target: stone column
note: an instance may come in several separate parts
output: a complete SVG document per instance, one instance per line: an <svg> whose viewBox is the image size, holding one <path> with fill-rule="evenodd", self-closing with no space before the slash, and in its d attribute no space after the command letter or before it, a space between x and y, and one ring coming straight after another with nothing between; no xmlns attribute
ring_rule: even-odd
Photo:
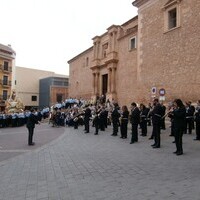
<svg viewBox="0 0 200 200"><path fill-rule="evenodd" d="M112 51L115 51L116 41L116 33L118 32L114 31L113 33L112 42Z"/></svg>
<svg viewBox="0 0 200 200"><path fill-rule="evenodd" d="M99 72L97 72L96 75L96 94L99 95Z"/></svg>
<svg viewBox="0 0 200 200"><path fill-rule="evenodd" d="M112 67L112 71L111 78L112 76L111 87L111 92L114 93L115 93L115 88L116 90L115 85L116 82L115 81L116 76L115 78L116 70L116 68L114 67Z"/></svg>
<svg viewBox="0 0 200 200"><path fill-rule="evenodd" d="M100 42L98 40L96 47L96 59L100 58L99 57L99 52L100 46Z"/></svg>
<svg viewBox="0 0 200 200"><path fill-rule="evenodd" d="M93 93L96 94L96 90L95 83L96 75L97 74L93 73Z"/></svg>
<svg viewBox="0 0 200 200"><path fill-rule="evenodd" d="M113 46L112 42L113 44L113 34L111 32L109 35L109 42L110 40L109 45L109 52L112 52Z"/></svg>
<svg viewBox="0 0 200 200"><path fill-rule="evenodd" d="M96 42L94 42L93 45L94 45L93 52L93 58L96 59Z"/></svg>
<svg viewBox="0 0 200 200"><path fill-rule="evenodd" d="M108 68L108 93L111 93L111 75L112 73L111 68Z"/></svg>

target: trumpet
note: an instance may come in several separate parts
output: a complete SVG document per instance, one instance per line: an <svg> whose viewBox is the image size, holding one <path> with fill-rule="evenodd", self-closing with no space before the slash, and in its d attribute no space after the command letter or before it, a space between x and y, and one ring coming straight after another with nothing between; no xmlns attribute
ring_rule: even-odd
<svg viewBox="0 0 200 200"><path fill-rule="evenodd" d="M163 119L171 113L174 111L170 109L162 118Z"/></svg>

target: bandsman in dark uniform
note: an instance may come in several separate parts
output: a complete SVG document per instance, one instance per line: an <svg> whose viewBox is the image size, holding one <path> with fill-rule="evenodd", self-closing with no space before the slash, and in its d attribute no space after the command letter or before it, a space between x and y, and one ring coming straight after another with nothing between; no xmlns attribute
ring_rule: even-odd
<svg viewBox="0 0 200 200"><path fill-rule="evenodd" d="M165 130L166 129L165 122L166 106L162 103L164 102L161 103L162 110L162 114L161 117L162 115L161 122L161 129Z"/></svg>
<svg viewBox="0 0 200 200"><path fill-rule="evenodd" d="M138 142L138 126L140 122L140 113L139 108L138 108L136 103L134 101L131 105L131 114L130 119L132 126L132 135L130 144L133 144L134 142Z"/></svg>
<svg viewBox="0 0 200 200"><path fill-rule="evenodd" d="M85 129L85 133L89 133L89 123L91 115L91 108L90 110L89 105L86 105L86 109L84 115L85 115L84 118Z"/></svg>
<svg viewBox="0 0 200 200"><path fill-rule="evenodd" d="M29 117L28 118L26 126L28 130L29 134L28 139L28 145L34 145L35 143L33 141L33 136L34 132L35 124L39 124L37 117L35 114L35 109L31 109L31 113Z"/></svg>
<svg viewBox="0 0 200 200"><path fill-rule="evenodd" d="M142 131L141 136L147 136L147 116L149 111L144 104L140 104L140 117L141 131L141 133Z"/></svg>
<svg viewBox="0 0 200 200"><path fill-rule="evenodd" d="M183 154L182 139L183 134L184 130L184 124L186 115L186 111L185 107L180 99L176 99L174 102L174 109L169 113L169 117L174 119L174 131L176 147L176 151L172 153L174 153L179 156Z"/></svg>
<svg viewBox="0 0 200 200"><path fill-rule="evenodd" d="M119 124L120 113L119 112L119 107L117 103L114 103L114 110L113 110L111 115L113 127L113 132L112 136L117 136Z"/></svg>
<svg viewBox="0 0 200 200"><path fill-rule="evenodd" d="M129 112L127 106L122 106L122 110L121 121L120 126L121 134L121 138L123 139L127 138L127 129L129 116Z"/></svg>
<svg viewBox="0 0 200 200"><path fill-rule="evenodd" d="M187 135L187 131L188 129L188 134L192 134L193 125L194 115L195 109L192 107L190 102L186 102L186 119L185 128L185 132Z"/></svg>
<svg viewBox="0 0 200 200"><path fill-rule="evenodd" d="M161 123L162 113L163 111L158 99L154 99L153 103L154 107L151 113L152 119L153 129L153 133L152 131L154 138L154 144L152 145L150 145L154 148L160 148L160 135Z"/></svg>

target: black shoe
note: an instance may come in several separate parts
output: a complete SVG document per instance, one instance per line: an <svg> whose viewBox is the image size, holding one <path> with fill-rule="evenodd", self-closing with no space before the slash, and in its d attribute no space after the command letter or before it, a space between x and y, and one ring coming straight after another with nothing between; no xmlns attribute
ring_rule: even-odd
<svg viewBox="0 0 200 200"><path fill-rule="evenodd" d="M171 133L169 136L173 136Z"/></svg>
<svg viewBox="0 0 200 200"><path fill-rule="evenodd" d="M176 152L172 152L175 154L177 154L177 151L174 151Z"/></svg>
<svg viewBox="0 0 200 200"><path fill-rule="evenodd" d="M176 155L178 156L183 154L183 152L177 152Z"/></svg>
<svg viewBox="0 0 200 200"><path fill-rule="evenodd" d="M28 145L31 146L35 145L35 143L33 142Z"/></svg>
<svg viewBox="0 0 200 200"><path fill-rule="evenodd" d="M119 137L122 138L123 140L123 137Z"/></svg>
<svg viewBox="0 0 200 200"><path fill-rule="evenodd" d="M152 140L153 138L154 137L150 137L149 140Z"/></svg>
<svg viewBox="0 0 200 200"><path fill-rule="evenodd" d="M151 145L152 147L157 145L155 143Z"/></svg>
<svg viewBox="0 0 200 200"><path fill-rule="evenodd" d="M199 141L200 139L195 138L195 139L192 140Z"/></svg>
<svg viewBox="0 0 200 200"><path fill-rule="evenodd" d="M85 133L90 133L87 131L85 131Z"/></svg>
<svg viewBox="0 0 200 200"><path fill-rule="evenodd" d="M98 133L96 133L93 135L98 135Z"/></svg>
<svg viewBox="0 0 200 200"><path fill-rule="evenodd" d="M110 136L118 136L114 134L113 134Z"/></svg>
<svg viewBox="0 0 200 200"><path fill-rule="evenodd" d="M133 144L134 142L135 141L131 141L130 144Z"/></svg>
<svg viewBox="0 0 200 200"><path fill-rule="evenodd" d="M175 141L171 142L174 143L175 143Z"/></svg>
<svg viewBox="0 0 200 200"><path fill-rule="evenodd" d="M153 148L160 148L160 146L153 146Z"/></svg>

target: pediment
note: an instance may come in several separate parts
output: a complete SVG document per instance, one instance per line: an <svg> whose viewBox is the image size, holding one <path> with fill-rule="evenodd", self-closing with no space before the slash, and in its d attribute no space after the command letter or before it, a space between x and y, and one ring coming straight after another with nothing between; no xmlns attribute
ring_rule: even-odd
<svg viewBox="0 0 200 200"><path fill-rule="evenodd" d="M181 2L181 0L168 0L167 3L162 7L165 9L173 5Z"/></svg>

